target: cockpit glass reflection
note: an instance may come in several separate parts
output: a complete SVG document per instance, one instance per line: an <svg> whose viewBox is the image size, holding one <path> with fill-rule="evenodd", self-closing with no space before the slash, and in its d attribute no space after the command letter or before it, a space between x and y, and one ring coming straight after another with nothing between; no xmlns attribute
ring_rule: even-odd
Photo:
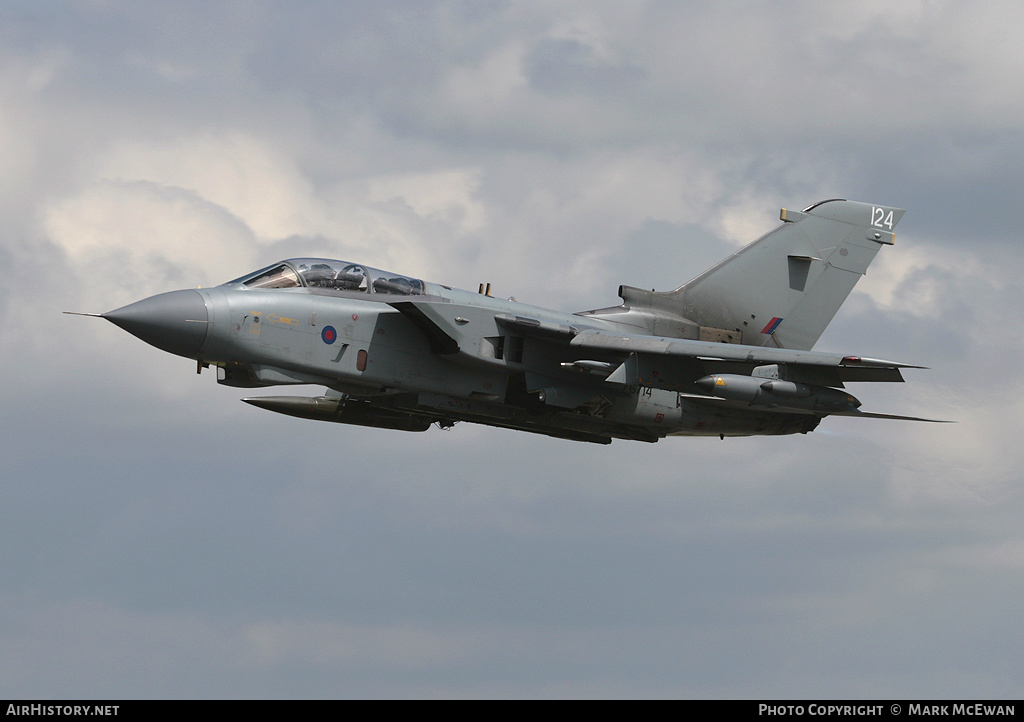
<svg viewBox="0 0 1024 722"><path fill-rule="evenodd" d="M281 264L270 269L248 280L244 281L244 285L251 288L293 288L301 285L295 271L285 264Z"/></svg>
<svg viewBox="0 0 1024 722"><path fill-rule="evenodd" d="M346 292L401 295L420 295L426 293L424 281L357 264L338 260L301 258L289 260L229 283L241 283L248 288L279 289L305 287L319 293Z"/></svg>

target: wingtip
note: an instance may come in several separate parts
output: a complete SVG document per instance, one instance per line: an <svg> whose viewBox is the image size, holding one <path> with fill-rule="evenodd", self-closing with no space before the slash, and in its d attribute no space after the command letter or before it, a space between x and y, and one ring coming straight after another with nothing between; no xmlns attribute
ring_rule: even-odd
<svg viewBox="0 0 1024 722"><path fill-rule="evenodd" d="M921 369L928 370L930 367L886 360L863 357L851 355L848 355L843 357L840 363L841 366L868 368L883 368L887 367L905 369Z"/></svg>
<svg viewBox="0 0 1024 722"><path fill-rule="evenodd" d="M839 412L831 412L827 415L834 416L844 416L858 418L867 418L896 420L911 421L933 423L959 423L954 420L944 420L902 415L888 414L873 412L865 412L857 410Z"/></svg>

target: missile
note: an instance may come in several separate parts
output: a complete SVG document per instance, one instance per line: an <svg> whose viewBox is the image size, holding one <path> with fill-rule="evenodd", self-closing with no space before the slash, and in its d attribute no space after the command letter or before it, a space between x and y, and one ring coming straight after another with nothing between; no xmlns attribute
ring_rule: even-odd
<svg viewBox="0 0 1024 722"><path fill-rule="evenodd" d="M572 362L563 362L559 365L566 370L588 372L606 376L610 375L620 364L600 361L588 360L579 360Z"/></svg>
<svg viewBox="0 0 1024 722"><path fill-rule="evenodd" d="M376 408L366 403L348 399L323 396L313 397L278 396L242 398L242 401L259 408L295 417L372 427L411 431L426 431L432 423L432 419L391 409Z"/></svg>
<svg viewBox="0 0 1024 722"><path fill-rule="evenodd" d="M753 405L778 406L825 412L833 411L837 412L854 410L860 406L861 402L846 392L833 388L779 380L772 380L734 374L715 374L700 378L694 384L705 393L720 398L747 402Z"/></svg>

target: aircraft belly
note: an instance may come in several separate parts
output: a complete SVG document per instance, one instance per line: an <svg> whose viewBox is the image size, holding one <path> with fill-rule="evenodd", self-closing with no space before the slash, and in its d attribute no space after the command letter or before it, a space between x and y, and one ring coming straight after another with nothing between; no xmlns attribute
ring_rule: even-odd
<svg viewBox="0 0 1024 722"><path fill-rule="evenodd" d="M430 392L460 397L470 397L474 396L495 400L504 400L508 379L506 374L485 369L458 367L448 361L375 345L370 350L367 367L363 377L382 384L412 391Z"/></svg>
<svg viewBox="0 0 1024 722"><path fill-rule="evenodd" d="M820 416L812 414L798 414L728 408L718 408L698 400L681 398L682 417L678 428L671 431L668 435L675 436L718 436L781 435L797 433L806 433L813 430L821 420Z"/></svg>
<svg viewBox="0 0 1024 722"><path fill-rule="evenodd" d="M665 429L680 423L682 418L679 394L649 387L643 387L630 396L620 395L610 409L607 417L610 421L654 426Z"/></svg>

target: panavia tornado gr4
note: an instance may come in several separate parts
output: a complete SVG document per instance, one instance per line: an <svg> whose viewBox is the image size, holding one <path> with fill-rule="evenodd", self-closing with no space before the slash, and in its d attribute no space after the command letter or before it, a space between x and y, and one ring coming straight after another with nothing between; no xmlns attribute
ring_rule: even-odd
<svg viewBox="0 0 1024 722"><path fill-rule="evenodd" d="M408 431L426 431L433 423L445 428L464 421L607 445L615 438L654 442L667 436L734 436L808 433L829 415L925 421L911 417L859 411L860 402L844 390L847 382L902 382L901 369L922 367L852 355L810 351L881 247L892 244L903 209L836 199L823 201L799 212L782 209L780 226L673 291L659 292L620 285L621 305L576 313L561 312L492 297L489 287L470 292L342 260L290 258L214 288L172 291L99 315L157 348L198 361L198 370L215 365L220 384L246 388L292 385L323 386L319 395L263 396L242 399L255 406L295 417Z"/></svg>

